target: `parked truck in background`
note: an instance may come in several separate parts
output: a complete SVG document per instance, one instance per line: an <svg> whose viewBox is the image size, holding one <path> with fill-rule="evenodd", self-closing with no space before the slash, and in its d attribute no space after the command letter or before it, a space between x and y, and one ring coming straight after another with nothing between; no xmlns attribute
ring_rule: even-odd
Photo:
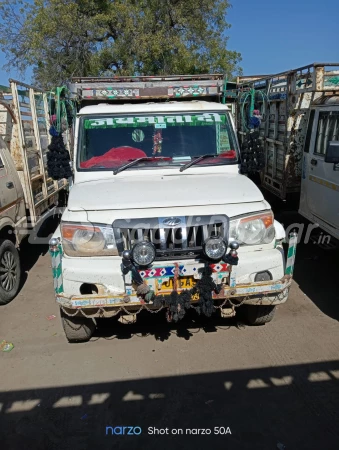
<svg viewBox="0 0 339 450"><path fill-rule="evenodd" d="M60 196L64 196L67 185L66 180L54 181L48 177L46 152L50 141L49 130L48 100L47 93L35 87L10 79L10 87L0 86L0 93L0 305L8 303L15 297L19 289L21 272L19 247L24 237L36 227L40 226L60 200Z"/></svg>
<svg viewBox="0 0 339 450"><path fill-rule="evenodd" d="M239 133L240 145L247 146L246 141L250 134L249 123L253 110L260 111L261 122L258 131L264 155L264 163L261 172L261 186L283 200L297 196L299 201L299 213L313 223L317 224L334 238L339 240L339 63L316 63L304 67L265 77L250 77L238 80L237 91L237 124Z"/></svg>
<svg viewBox="0 0 339 450"><path fill-rule="evenodd" d="M73 155L74 183L59 227L50 242L56 300L59 306L66 337L70 341L87 341L95 330L95 318L119 316L122 321L134 321L143 308L155 313L165 308L167 320L179 320L188 309L193 307L206 316L219 311L223 317L233 316L241 304L249 323L257 325L271 321L276 307L287 300L293 268L295 247L292 243L286 268L282 242L285 236L284 228L275 220L270 206L254 183L239 172L240 157L237 136L231 112L222 101L224 80L222 75L198 75L194 76L88 78L75 78L69 88L80 107L76 120Z"/></svg>

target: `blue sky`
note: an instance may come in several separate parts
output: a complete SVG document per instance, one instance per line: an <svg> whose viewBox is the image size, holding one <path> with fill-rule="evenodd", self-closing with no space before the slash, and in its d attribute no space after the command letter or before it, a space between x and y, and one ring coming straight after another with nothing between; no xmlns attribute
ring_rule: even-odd
<svg viewBox="0 0 339 450"><path fill-rule="evenodd" d="M243 58L242 65L244 74L263 74L276 73L316 62L339 62L339 0L280 0L231 0L233 7L229 9L227 20L232 26L228 33L229 38L228 49L240 52ZM22 81L31 82L31 70L23 77L12 71L8 74L1 69L0 74L0 84L7 84L9 77L18 78ZM0 52L0 68L5 64L5 57Z"/></svg>
<svg viewBox="0 0 339 450"><path fill-rule="evenodd" d="M339 62L339 0L258 0L229 0L234 5L229 10L227 20L232 26L228 33L229 39L228 46L229 50L235 50L241 53L243 60L241 64L245 74L265 74L276 73L295 68L315 62Z"/></svg>

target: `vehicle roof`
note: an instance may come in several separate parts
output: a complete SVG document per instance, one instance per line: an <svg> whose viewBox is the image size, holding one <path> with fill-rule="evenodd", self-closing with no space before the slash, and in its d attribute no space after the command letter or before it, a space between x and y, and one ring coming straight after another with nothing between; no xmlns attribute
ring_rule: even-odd
<svg viewBox="0 0 339 450"><path fill-rule="evenodd" d="M96 105L86 106L82 108L79 112L80 115L84 115L116 113L144 113L151 112L153 113L160 112L197 111L226 110L230 109L224 104L212 102L200 101L171 101L169 102L163 102L133 103L119 104L119 105L100 103Z"/></svg>

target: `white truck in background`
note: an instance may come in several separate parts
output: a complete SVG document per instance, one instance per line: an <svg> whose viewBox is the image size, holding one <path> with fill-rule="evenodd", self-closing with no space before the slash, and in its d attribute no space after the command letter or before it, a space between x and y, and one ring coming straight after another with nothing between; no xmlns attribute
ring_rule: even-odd
<svg viewBox="0 0 339 450"><path fill-rule="evenodd" d="M336 240L339 240L339 63L317 63L266 77L257 77L238 80L237 121L241 145L244 151L248 152L246 141L249 135L249 122L253 109L260 111L261 121L258 131L264 155L264 166L261 172L261 186L283 200L287 200L292 196L297 196L299 201L299 213L313 223L318 225Z"/></svg>
<svg viewBox="0 0 339 450"><path fill-rule="evenodd" d="M281 242L285 237L284 229L274 218L270 206L254 183L239 173L240 154L233 119L226 105L220 103L224 82L222 75L197 75L193 76L85 78L73 79L69 89L80 105L76 120L73 155L74 183L59 227L50 242L55 292L66 336L70 342L85 341L91 337L96 327L95 318L119 316L122 321L134 321L142 308L154 312L165 309L168 321L181 319L185 312L193 307L207 316L218 311L224 317L234 316L238 306L242 305L249 323L256 325L264 324L272 319L276 308L287 300L293 269L295 246L291 240L287 267Z"/></svg>
<svg viewBox="0 0 339 450"><path fill-rule="evenodd" d="M50 141L47 93L35 87L10 79L10 87L0 86L0 305L6 304L15 297L20 287L20 278L21 274L19 246L25 236L35 227L39 226L58 203L61 195L64 195L67 184L66 180L54 181L48 177L46 152Z"/></svg>

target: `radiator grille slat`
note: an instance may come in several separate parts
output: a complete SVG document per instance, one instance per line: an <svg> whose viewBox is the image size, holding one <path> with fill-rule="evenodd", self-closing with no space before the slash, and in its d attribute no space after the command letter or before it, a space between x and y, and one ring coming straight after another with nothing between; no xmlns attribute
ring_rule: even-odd
<svg viewBox="0 0 339 450"><path fill-rule="evenodd" d="M227 241L228 227L228 220L227 216L218 216L217 220L211 216L202 216L198 217L187 217L184 226L180 224L176 226L161 226L159 218L147 219L140 219L118 220L113 223L113 229L118 243L119 241L118 249L120 253L126 249L131 250L136 243L146 240L151 242L155 245L156 251L156 260L167 259L175 259L179 257L182 259L193 258L202 254L204 241L212 235L221 236Z"/></svg>

